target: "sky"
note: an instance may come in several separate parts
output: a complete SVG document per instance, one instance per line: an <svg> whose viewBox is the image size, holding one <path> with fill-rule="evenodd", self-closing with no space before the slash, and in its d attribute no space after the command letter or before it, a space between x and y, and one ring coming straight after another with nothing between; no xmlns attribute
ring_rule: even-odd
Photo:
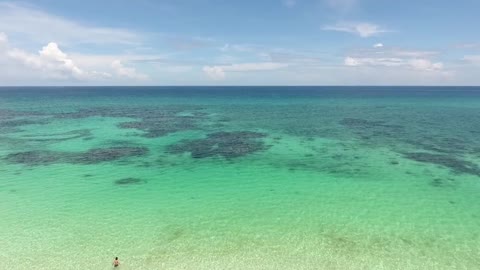
<svg viewBox="0 0 480 270"><path fill-rule="evenodd" d="M224 0L45 0L4 2L0 0L0 86L42 85L230 85L480 85L480 1L476 0L259 0L228 1Z"/></svg>

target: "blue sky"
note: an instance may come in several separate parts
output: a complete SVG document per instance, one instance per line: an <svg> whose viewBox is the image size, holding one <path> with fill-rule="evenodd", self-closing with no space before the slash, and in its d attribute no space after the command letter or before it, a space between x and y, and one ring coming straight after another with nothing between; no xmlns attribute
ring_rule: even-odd
<svg viewBox="0 0 480 270"><path fill-rule="evenodd" d="M390 1L386 0L266 0L262 1L180 0L99 0L93 1L45 0L4 2L0 1L0 85L480 85L480 19L478 15L480 1L474 0L449 1L445 0Z"/></svg>

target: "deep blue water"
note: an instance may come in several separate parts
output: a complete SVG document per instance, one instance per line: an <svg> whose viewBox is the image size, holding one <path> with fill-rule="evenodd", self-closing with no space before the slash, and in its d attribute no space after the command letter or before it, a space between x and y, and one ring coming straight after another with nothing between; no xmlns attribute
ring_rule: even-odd
<svg viewBox="0 0 480 270"><path fill-rule="evenodd" d="M0 87L0 98L19 97L25 97L25 95L36 95L58 97L80 97L93 95L102 97L109 96L156 96L177 97L181 96L195 98L208 97L225 97L240 98L244 97L267 98L421 98L480 98L480 87L459 87L455 86L443 87L431 87L419 86L413 87L375 86L358 86L354 87L336 86L313 86L309 87L289 86L270 86L266 87L246 86L234 86L230 87L220 86L216 87L210 86L186 87L171 87L167 86L163 87L120 87L116 86L108 87L99 87L94 86L90 87Z"/></svg>

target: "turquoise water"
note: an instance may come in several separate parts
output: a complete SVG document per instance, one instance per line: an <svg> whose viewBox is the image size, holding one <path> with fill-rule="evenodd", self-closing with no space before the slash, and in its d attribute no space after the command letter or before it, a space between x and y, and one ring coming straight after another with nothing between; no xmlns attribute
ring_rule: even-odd
<svg viewBox="0 0 480 270"><path fill-rule="evenodd" d="M283 88L278 87L218 88L126 88L2 88L0 95L0 269L110 269L114 255L120 257L121 269L480 269L480 88L343 88L339 87Z"/></svg>

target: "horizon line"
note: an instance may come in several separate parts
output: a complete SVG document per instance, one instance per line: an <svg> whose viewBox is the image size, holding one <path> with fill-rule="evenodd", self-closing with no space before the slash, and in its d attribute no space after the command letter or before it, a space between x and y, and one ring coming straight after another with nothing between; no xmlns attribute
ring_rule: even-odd
<svg viewBox="0 0 480 270"><path fill-rule="evenodd" d="M480 85L0 85L0 88L65 88L69 87L74 88L99 87L107 88L118 87L143 87L147 88L160 87L220 87L286 87L395 87L399 88L416 87L434 87L438 88L453 87L458 87L473 88L480 87Z"/></svg>

